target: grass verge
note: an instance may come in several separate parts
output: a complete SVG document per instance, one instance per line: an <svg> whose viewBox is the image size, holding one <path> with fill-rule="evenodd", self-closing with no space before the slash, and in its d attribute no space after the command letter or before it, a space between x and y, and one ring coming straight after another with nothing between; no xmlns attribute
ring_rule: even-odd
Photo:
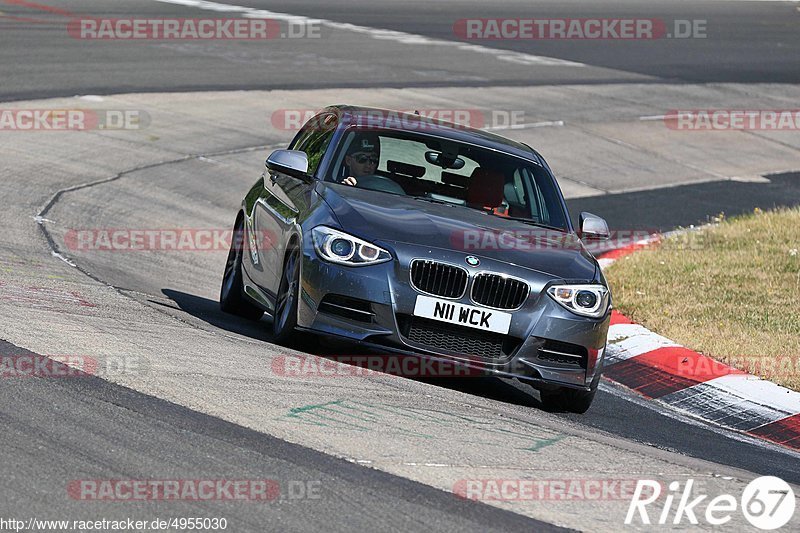
<svg viewBox="0 0 800 533"><path fill-rule="evenodd" d="M605 273L613 291L615 308L636 322L684 346L746 371L800 391L800 208L766 212L756 209L753 214L729 219L720 214L713 226L667 238L659 245L644 249L615 262Z"/></svg>

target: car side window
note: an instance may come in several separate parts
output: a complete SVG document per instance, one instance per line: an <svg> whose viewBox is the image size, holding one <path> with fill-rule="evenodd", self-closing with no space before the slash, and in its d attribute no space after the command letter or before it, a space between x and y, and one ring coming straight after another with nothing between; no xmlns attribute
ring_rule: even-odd
<svg viewBox="0 0 800 533"><path fill-rule="evenodd" d="M529 177L528 181L533 189L528 193L528 197L532 199L541 222L550 225L558 227L566 227L567 223L564 212L561 206L561 201L556 188L552 186L547 185L550 180L549 175L540 167L533 167L524 171Z"/></svg>
<svg viewBox="0 0 800 533"><path fill-rule="evenodd" d="M308 158L308 174L315 175L319 166L330 143L337 125L337 117L333 114L327 114L323 115L318 115L305 124L292 149L305 152Z"/></svg>

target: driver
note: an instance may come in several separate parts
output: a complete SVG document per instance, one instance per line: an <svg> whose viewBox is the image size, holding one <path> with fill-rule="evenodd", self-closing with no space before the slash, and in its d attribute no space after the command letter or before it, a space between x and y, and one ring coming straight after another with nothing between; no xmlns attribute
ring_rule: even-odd
<svg viewBox="0 0 800 533"><path fill-rule="evenodd" d="M342 180L343 184L354 186L357 185L357 178L363 176L375 174L380 158L380 142L379 138L376 134L368 133L357 133L355 137L348 148L347 154L345 158L345 163L347 167L347 177Z"/></svg>

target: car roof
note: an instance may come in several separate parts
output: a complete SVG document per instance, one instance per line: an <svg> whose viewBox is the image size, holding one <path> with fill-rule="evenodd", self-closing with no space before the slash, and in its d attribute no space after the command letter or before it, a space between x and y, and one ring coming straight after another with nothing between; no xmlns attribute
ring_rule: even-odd
<svg viewBox="0 0 800 533"><path fill-rule="evenodd" d="M417 114L380 108L345 105L332 105L322 111L336 114L340 120L340 125L344 127L353 126L367 126L375 128L414 133L420 132L496 150L541 163L541 157L531 148L524 144L487 131Z"/></svg>

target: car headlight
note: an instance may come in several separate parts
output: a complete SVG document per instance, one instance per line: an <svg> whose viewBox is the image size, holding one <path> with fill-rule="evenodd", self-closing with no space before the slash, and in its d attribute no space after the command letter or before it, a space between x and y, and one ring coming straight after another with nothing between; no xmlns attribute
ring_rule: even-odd
<svg viewBox="0 0 800 533"><path fill-rule="evenodd" d="M316 251L321 258L334 263L352 266L363 266L376 264L391 260L391 256L389 252L371 243L338 230L323 226L319 226L312 229L312 237Z"/></svg>
<svg viewBox="0 0 800 533"><path fill-rule="evenodd" d="M609 291L604 285L571 285L556 285L549 288L547 292L554 300L569 310L579 315L595 318L599 318L607 312L609 304Z"/></svg>

